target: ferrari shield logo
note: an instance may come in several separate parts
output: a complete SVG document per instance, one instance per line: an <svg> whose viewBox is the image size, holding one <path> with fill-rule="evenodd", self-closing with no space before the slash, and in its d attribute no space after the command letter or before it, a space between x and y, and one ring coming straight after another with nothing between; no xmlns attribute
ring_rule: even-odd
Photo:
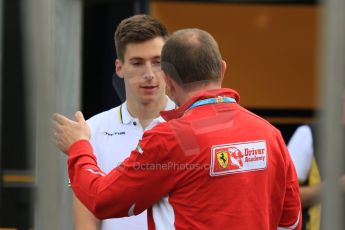
<svg viewBox="0 0 345 230"><path fill-rule="evenodd" d="M228 153L225 151L221 151L216 154L217 158L217 159L219 163L222 168L226 168L228 165L229 160L228 159Z"/></svg>

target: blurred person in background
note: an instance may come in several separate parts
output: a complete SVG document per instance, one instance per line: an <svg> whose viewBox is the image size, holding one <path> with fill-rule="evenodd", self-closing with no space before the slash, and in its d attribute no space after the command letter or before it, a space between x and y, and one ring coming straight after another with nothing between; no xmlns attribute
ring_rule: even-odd
<svg viewBox="0 0 345 230"><path fill-rule="evenodd" d="M316 124L309 125L301 125L296 130L288 143L288 148L295 166L300 185L300 197L303 210L302 212L303 216L302 230L320 230L321 212L321 206L320 201L323 188L326 184L322 179L322 173L320 169L320 162L321 154L317 148L317 133L318 129ZM343 99L343 118L342 123L344 128L345 120L345 93ZM345 173L340 179L340 184L345 193Z"/></svg>
<svg viewBox="0 0 345 230"><path fill-rule="evenodd" d="M87 121L91 131L91 137L90 141L94 150L98 165L103 172L107 173L129 156L130 151L136 147L144 132L164 120L160 117L159 112L162 110L167 110L175 108L175 104L165 95L165 83L163 77L156 75L156 71L160 70L161 52L164 43L168 35L166 27L157 20L147 15L137 15L132 17L125 19L118 25L114 36L117 55L115 63L116 72L119 77L123 78L125 83L126 101L119 106L94 116ZM139 215L128 218L109 219L100 221L74 196L74 205L73 203L75 228L77 230L95 230L100 229L104 230L123 229L143 230L147 228L147 215L145 211Z"/></svg>

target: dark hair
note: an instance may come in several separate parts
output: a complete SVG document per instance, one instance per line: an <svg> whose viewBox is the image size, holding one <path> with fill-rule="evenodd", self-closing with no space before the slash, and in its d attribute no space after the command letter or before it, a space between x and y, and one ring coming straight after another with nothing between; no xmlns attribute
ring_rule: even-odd
<svg viewBox="0 0 345 230"><path fill-rule="evenodd" d="M219 81L221 77L221 55L216 41L208 32L198 29L184 29L176 32L168 38L163 48L161 58L163 71L167 74L181 86L188 86L185 84L213 81Z"/></svg>
<svg viewBox="0 0 345 230"><path fill-rule="evenodd" d="M164 39L168 36L168 32L165 26L157 20L148 15L136 15L125 19L121 21L117 28L115 32L114 38L115 42L115 46L118 58L123 61L124 57L125 50L128 43L137 43L149 40L158 37L163 37Z"/></svg>

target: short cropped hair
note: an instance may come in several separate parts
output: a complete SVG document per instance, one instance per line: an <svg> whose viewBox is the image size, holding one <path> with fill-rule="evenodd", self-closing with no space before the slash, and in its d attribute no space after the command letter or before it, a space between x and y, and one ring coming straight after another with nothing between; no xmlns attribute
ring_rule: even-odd
<svg viewBox="0 0 345 230"><path fill-rule="evenodd" d="M177 31L168 38L163 48L161 58L163 71L171 77L177 83L182 86L186 86L190 83L194 83L198 84L198 82L219 81L221 77L221 61L222 59L217 42L215 40L208 32L198 29L185 29Z"/></svg>
<svg viewBox="0 0 345 230"><path fill-rule="evenodd" d="M165 26L156 19L148 15L136 15L125 19L121 21L116 30L114 35L115 45L117 56L121 61L124 61L124 52L125 54L127 44L132 43L138 43L142 42L159 37L166 39L168 35L168 32Z"/></svg>

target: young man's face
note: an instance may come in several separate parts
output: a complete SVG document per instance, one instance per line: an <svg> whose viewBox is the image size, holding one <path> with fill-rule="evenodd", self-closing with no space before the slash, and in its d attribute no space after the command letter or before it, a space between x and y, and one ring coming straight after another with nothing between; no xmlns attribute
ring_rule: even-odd
<svg viewBox="0 0 345 230"><path fill-rule="evenodd" d="M160 66L161 54L162 48L164 44L164 40L161 36L156 38L139 43L131 43L127 44L124 56L124 61L116 60L116 71L119 77L124 78L126 91L127 100L134 100L143 103L149 103L153 101L158 100L165 95L165 83Z"/></svg>

